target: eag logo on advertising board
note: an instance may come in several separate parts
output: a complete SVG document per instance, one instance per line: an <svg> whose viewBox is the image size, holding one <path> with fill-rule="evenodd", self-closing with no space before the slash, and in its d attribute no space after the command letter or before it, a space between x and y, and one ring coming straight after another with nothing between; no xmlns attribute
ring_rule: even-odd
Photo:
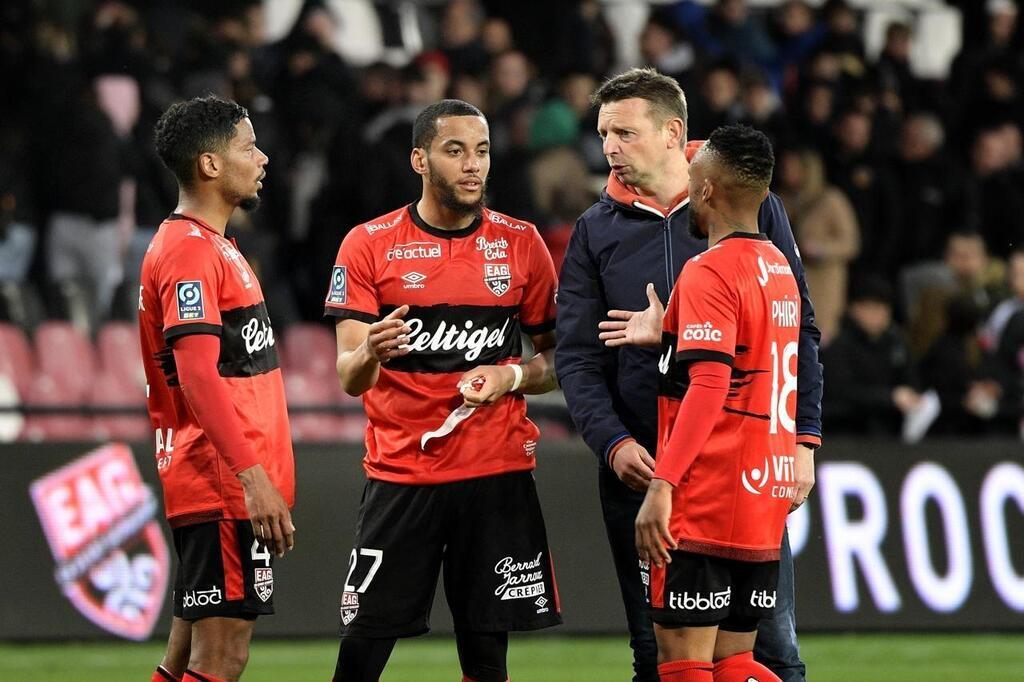
<svg viewBox="0 0 1024 682"><path fill-rule="evenodd" d="M156 518L157 500L142 479L129 448L122 444L110 444L99 448L36 480L30 486L31 496L56 563L55 578L63 593L82 614L104 630L128 639L145 640L151 634L162 607L168 580L168 549Z"/></svg>

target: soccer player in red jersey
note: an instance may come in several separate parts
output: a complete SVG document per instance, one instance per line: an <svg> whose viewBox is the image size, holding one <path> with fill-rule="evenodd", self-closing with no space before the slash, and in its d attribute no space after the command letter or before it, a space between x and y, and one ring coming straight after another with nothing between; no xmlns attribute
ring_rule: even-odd
<svg viewBox="0 0 1024 682"><path fill-rule="evenodd" d="M535 226L484 208L484 193L490 165L488 124L480 110L460 100L444 100L426 107L414 124L411 166L423 178L420 200L352 229L341 244L326 298L326 314L337 318L338 373L345 392L362 396L368 420L364 466L368 478L340 602L341 636L335 682L377 682L398 638L426 633L438 574L444 566L445 593L454 618L458 652L465 681L505 682L508 631L541 629L562 622L552 563L533 476L538 429L527 417L523 394L552 391L556 276L551 258ZM524 357L520 334L528 334L535 354Z"/></svg>
<svg viewBox="0 0 1024 682"><path fill-rule="evenodd" d="M174 617L166 655L152 678L157 682L182 679L198 681L237 680L245 667L255 617L273 613L273 553L280 557L293 547L294 464L283 386L273 332L259 282L232 240L224 237L228 221L236 207L254 211L268 159L258 147L246 109L212 96L173 104L156 123L156 149L179 183L179 205L153 238L143 262L139 302L140 335L148 389L148 407L156 442L155 456L178 559L173 596Z"/></svg>
<svg viewBox="0 0 1024 682"><path fill-rule="evenodd" d="M774 163L771 146L764 134L742 125L718 128L693 159L689 176L690 226L695 236L708 237L709 249L684 265L663 318L660 303L649 284L650 307L641 312L611 311L600 336L609 345L661 345L658 449L653 478L636 521L636 544L641 560L650 564L649 595L658 646L659 677L664 682L761 682L780 679L752 657L758 621L772 613L776 598L780 546L787 514L801 503L795 476L795 383L785 379L795 374L800 318L800 291L784 256L757 228L758 210L767 193Z"/></svg>

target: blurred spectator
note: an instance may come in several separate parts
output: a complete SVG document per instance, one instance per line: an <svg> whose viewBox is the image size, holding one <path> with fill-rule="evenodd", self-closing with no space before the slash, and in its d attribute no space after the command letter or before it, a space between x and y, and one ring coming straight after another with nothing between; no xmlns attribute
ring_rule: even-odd
<svg viewBox="0 0 1024 682"><path fill-rule="evenodd" d="M912 73L910 63L910 51L912 35L911 25L895 21L886 28L885 41L876 66L877 76L881 90L885 92L891 92L897 95L903 107L908 110L917 108L924 104L926 94L924 82Z"/></svg>
<svg viewBox="0 0 1024 682"><path fill-rule="evenodd" d="M603 175L608 169L607 163L603 150L603 143L596 131L597 125L597 108L592 106L590 97L597 87L597 80L591 73L571 72L562 78L558 90L559 95L571 108L576 116L580 133L577 145L590 172L597 175Z"/></svg>
<svg viewBox="0 0 1024 682"><path fill-rule="evenodd" d="M968 183L966 174L960 165L946 155L944 149L945 135L942 121L934 114L923 112L908 116L903 125L893 172L903 207L899 236L895 243L894 265L898 268L923 261L940 260L950 234L970 224Z"/></svg>
<svg viewBox="0 0 1024 682"><path fill-rule="evenodd" d="M694 76L697 59L697 53L692 43L686 39L684 32L667 11L653 11L640 36L640 52L646 66L654 67L661 73L672 77L679 82L685 93L694 87Z"/></svg>
<svg viewBox="0 0 1024 682"><path fill-rule="evenodd" d="M578 123L574 113L567 103L554 98L537 110L531 123L529 147L535 156L528 167L536 208L543 217L543 224L572 222L593 203L597 196L589 189L589 178L586 163L575 146L578 136Z"/></svg>
<svg viewBox="0 0 1024 682"><path fill-rule="evenodd" d="M822 344L827 345L837 334L846 299L848 270L849 263L857 256L860 247L859 230L855 213L848 200L842 192L826 182L821 156L812 150L785 150L778 157L778 193L786 207L805 267L807 283L814 305L817 324L822 334Z"/></svg>
<svg viewBox="0 0 1024 682"><path fill-rule="evenodd" d="M937 392L943 415L936 423L931 432L937 435L948 434L977 434L988 430L990 420L997 416L1001 389L998 382L990 378L987 359L978 340L977 327L981 320L979 307L969 296L959 295L945 301L945 324L943 332L932 344L921 361L920 368L922 385Z"/></svg>
<svg viewBox="0 0 1024 682"><path fill-rule="evenodd" d="M728 55L745 63L768 67L774 62L776 54L775 47L759 17L751 13L747 0L718 0L709 16L708 23L709 32L714 44L713 53L720 55Z"/></svg>
<svg viewBox="0 0 1024 682"><path fill-rule="evenodd" d="M1003 263L989 258L981 234L963 231L951 234L946 247L943 263L937 265L925 264L906 270L903 274L904 293L907 303L911 348L916 357L921 357L941 335L948 332L957 335L964 331L958 328L950 331L950 321L947 317L951 301L956 301L954 312L960 316L954 322L965 324L968 318L974 319L974 324L980 324L1006 295Z"/></svg>
<svg viewBox="0 0 1024 682"><path fill-rule="evenodd" d="M987 352L994 352L999 345L1008 321L1018 312L1024 309L1024 245L1018 245L1012 252L1007 264L1007 282L1011 295L997 305L985 322L979 334L979 338L983 349Z"/></svg>
<svg viewBox="0 0 1024 682"><path fill-rule="evenodd" d="M743 114L740 99L740 80L739 67L731 60L723 60L710 64L702 76L700 96L689 109L690 129L688 133L688 139L705 139L715 128L737 122Z"/></svg>
<svg viewBox="0 0 1024 682"><path fill-rule="evenodd" d="M866 72L864 42L859 30L859 21L857 13L846 0L827 0L822 10L827 28L826 35L823 41L823 49L838 56L840 67L846 72L858 77Z"/></svg>
<svg viewBox="0 0 1024 682"><path fill-rule="evenodd" d="M799 66L810 54L816 50L825 38L827 29L824 23L818 21L812 8L802 0L788 0L775 13L774 31L777 54L773 70L781 90L789 95L795 93L798 85Z"/></svg>
<svg viewBox="0 0 1024 682"><path fill-rule="evenodd" d="M965 33L964 45L952 64L950 78L950 87L956 101L965 102L970 96L976 82L978 73L986 62L1010 56L1018 31L1019 11L1015 0L989 0L983 3L977 2L972 4L984 5L985 19L985 34L982 40L975 41L970 39L970 35Z"/></svg>
<svg viewBox="0 0 1024 682"><path fill-rule="evenodd" d="M475 0L453 0L444 7L441 28L441 47L448 58L453 74L480 74L486 69L490 60L482 39L483 25L485 15L482 8Z"/></svg>
<svg viewBox="0 0 1024 682"><path fill-rule="evenodd" d="M899 201L893 177L875 155L872 148L872 120L870 116L858 110L848 110L841 115L835 127L835 144L831 158L827 159L829 180L847 195L853 205L861 235L861 252L853 268L861 272L894 275L891 270L896 242L899 238Z"/></svg>
<svg viewBox="0 0 1024 682"><path fill-rule="evenodd" d="M824 81L814 81L807 84L801 96L796 114L798 121L794 128L800 131L799 139L801 143L813 148L822 153L831 148L832 129L835 112L835 87Z"/></svg>
<svg viewBox="0 0 1024 682"><path fill-rule="evenodd" d="M1014 245L1024 243L1024 189L1021 172L1021 130L1016 124L1009 123L1001 126L980 131L975 138L971 151L971 166L975 197L972 220L984 237L988 249L994 256L1005 257Z"/></svg>
<svg viewBox="0 0 1024 682"><path fill-rule="evenodd" d="M742 115L739 122L758 129L767 135L776 149L791 139L790 126L780 99L764 73L752 71L743 79L742 90Z"/></svg>
<svg viewBox="0 0 1024 682"><path fill-rule="evenodd" d="M862 435L896 435L906 414L917 407L921 397L914 387L916 383L915 373L902 331L893 321L893 290L883 278L869 277L856 282L852 291L847 314L837 338L821 352L827 385L823 408L824 425L831 433L844 432Z"/></svg>

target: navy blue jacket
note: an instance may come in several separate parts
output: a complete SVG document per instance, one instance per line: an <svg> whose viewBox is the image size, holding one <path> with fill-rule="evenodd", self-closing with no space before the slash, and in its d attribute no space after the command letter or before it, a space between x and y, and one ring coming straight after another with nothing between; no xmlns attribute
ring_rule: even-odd
<svg viewBox="0 0 1024 682"><path fill-rule="evenodd" d="M664 305L686 260L706 250L707 243L688 234L688 202L665 218L650 210L613 200L606 191L577 221L562 264L557 300L557 325L556 370L571 416L588 446L596 453L602 465L607 465L607 454L616 443L631 436L654 456L657 438L658 348L624 347L609 350L598 337L598 323L606 320L608 309L639 310L647 308L646 283L653 282ZM794 237L780 198L770 193L760 208L759 227L785 255L797 280L802 299L802 315L798 358L797 441L817 447L821 438L822 367L818 360L819 330L815 327L814 314Z"/></svg>

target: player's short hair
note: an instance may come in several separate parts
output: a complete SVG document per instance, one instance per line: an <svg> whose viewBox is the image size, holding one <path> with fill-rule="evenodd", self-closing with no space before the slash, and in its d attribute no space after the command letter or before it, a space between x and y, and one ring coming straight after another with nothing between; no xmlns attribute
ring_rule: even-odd
<svg viewBox="0 0 1024 682"><path fill-rule="evenodd" d="M154 137L156 149L162 161L174 174L182 186L191 187L195 180L196 161L201 154L223 151L235 135L237 123L248 116L247 110L233 101L225 100L213 95L175 103L165 111L156 124Z"/></svg>
<svg viewBox="0 0 1024 682"><path fill-rule="evenodd" d="M771 182L775 160L773 149L770 141L764 133L746 125L729 125L715 129L699 153L706 155L725 168L735 185L750 192L760 194L767 190Z"/></svg>
<svg viewBox="0 0 1024 682"><path fill-rule="evenodd" d="M680 118L684 124L684 145L687 125L687 104L685 94L675 79L660 73L655 68L633 68L604 82L594 93L591 98L592 105L597 106L633 98L643 99L648 102L650 115L656 124L660 125L670 118Z"/></svg>
<svg viewBox="0 0 1024 682"><path fill-rule="evenodd" d="M421 111L414 122L412 138L412 147L427 149L431 144L437 135L439 119L454 116L473 116L486 118L478 108L467 102L456 99L444 99L429 105Z"/></svg>

